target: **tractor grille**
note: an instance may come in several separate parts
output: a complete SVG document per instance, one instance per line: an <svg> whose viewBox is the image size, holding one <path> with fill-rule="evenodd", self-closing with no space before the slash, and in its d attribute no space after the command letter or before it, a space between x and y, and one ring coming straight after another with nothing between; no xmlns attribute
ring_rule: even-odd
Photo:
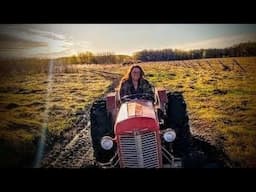
<svg viewBox="0 0 256 192"><path fill-rule="evenodd" d="M158 147L157 143L156 132L137 133L139 132L132 134L130 134L120 135L119 139L120 147L120 151L121 159L123 167L132 168L159 168L160 166L158 151Z"/></svg>

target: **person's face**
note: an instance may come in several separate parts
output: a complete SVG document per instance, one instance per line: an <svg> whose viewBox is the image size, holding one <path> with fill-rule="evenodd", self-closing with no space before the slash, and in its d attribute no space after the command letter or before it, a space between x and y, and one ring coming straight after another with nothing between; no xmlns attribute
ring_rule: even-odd
<svg viewBox="0 0 256 192"><path fill-rule="evenodd" d="M136 68L133 68L131 72L131 76L133 81L138 81L141 76L141 72L139 68L135 67Z"/></svg>

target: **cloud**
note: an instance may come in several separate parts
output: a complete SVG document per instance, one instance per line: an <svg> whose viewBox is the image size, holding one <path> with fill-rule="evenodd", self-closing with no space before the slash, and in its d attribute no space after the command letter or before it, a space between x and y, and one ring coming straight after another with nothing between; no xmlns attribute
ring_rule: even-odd
<svg viewBox="0 0 256 192"><path fill-rule="evenodd" d="M1 25L0 32L0 55L7 57L37 57L35 56L41 57L41 55L45 56L49 55L49 57L56 55L61 55L62 52L65 56L70 49L73 45L71 40L63 35L51 32L34 29L29 26L31 25Z"/></svg>
<svg viewBox="0 0 256 192"><path fill-rule="evenodd" d="M179 49L187 50L196 49L218 48L224 48L229 47L235 44L242 43L240 42L256 41L256 33L249 33L247 34L235 35L218 37L218 38L209 39L201 41L183 44L180 44L172 47Z"/></svg>
<svg viewBox="0 0 256 192"><path fill-rule="evenodd" d="M24 25L20 24L19 25L13 24L11 25L1 25L1 29L0 32L7 34L12 34L13 36L17 36L23 38L23 39L30 38L43 38L55 40L65 40L66 38L64 35L51 32L47 31L40 30L32 28L28 25Z"/></svg>
<svg viewBox="0 0 256 192"><path fill-rule="evenodd" d="M47 42L43 42L30 40L26 40L21 38L6 34L1 34L0 32L0 52L1 50L16 49L28 49L38 47L44 47L48 46L48 44Z"/></svg>
<svg viewBox="0 0 256 192"><path fill-rule="evenodd" d="M51 32L39 30L31 28L27 28L23 27L21 28L25 33L29 33L27 34L32 35L39 36L54 40L61 40L61 41L66 39L64 35Z"/></svg>
<svg viewBox="0 0 256 192"><path fill-rule="evenodd" d="M68 56L72 55L71 52L72 54L72 49L65 49L65 50L53 52L47 53L45 52L43 53L44 52L36 53L33 54L32 52L30 55L32 57L49 58L55 58Z"/></svg>

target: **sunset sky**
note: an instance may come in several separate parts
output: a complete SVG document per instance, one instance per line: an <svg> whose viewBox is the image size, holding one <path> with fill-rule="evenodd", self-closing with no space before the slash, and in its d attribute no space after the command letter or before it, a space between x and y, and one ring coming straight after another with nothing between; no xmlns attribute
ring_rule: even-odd
<svg viewBox="0 0 256 192"><path fill-rule="evenodd" d="M131 55L135 52L145 49L163 49L167 48L188 50L192 49L209 48L224 48L241 42L256 41L256 24L13 24L9 25L0 25L0 55L11 57L56 57L73 55L82 52L89 51L94 53L111 52L117 54L126 54Z"/></svg>

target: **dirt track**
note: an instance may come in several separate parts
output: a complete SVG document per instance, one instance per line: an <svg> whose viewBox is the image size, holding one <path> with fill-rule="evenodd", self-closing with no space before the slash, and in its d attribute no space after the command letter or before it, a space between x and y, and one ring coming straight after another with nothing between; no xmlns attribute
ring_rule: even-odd
<svg viewBox="0 0 256 192"><path fill-rule="evenodd" d="M48 168L83 168L94 167L93 151L91 145L90 132L89 109L85 109L76 113L77 120L73 126L62 134L59 138L52 139L52 146L50 150L46 151L45 155L41 163L41 167ZM193 137L192 144L192 148L191 152L185 162L186 167L232 167L232 163L228 159L223 152L217 149L218 146L211 145L209 142L205 142L210 138L200 138L200 135L198 135ZM109 87L106 93L114 90L120 80L120 76L114 74L101 71L95 71L95 73L99 73L107 79L112 80L113 84Z"/></svg>
<svg viewBox="0 0 256 192"><path fill-rule="evenodd" d="M45 156L41 164L41 167L54 168L78 168L92 166L93 164L93 153L91 145L89 129L88 129L90 125L88 119L88 112L85 111L79 115L81 120L76 126L72 128L64 134L63 133L63 138L59 140L54 142L54 146ZM69 138L71 134L73 137Z"/></svg>
<svg viewBox="0 0 256 192"><path fill-rule="evenodd" d="M76 118L77 120L75 124L61 135L61 138L53 139L52 144L52 148L47 152L46 152L44 157L41 163L41 167L54 168L76 168L89 167L93 166L94 162L93 157L93 152L91 144L90 133L89 109L85 109L76 113ZM94 71L93 72L100 75L113 82L104 94L104 95L109 92L114 91L115 87L117 87L119 82L121 78L119 75L103 71Z"/></svg>

